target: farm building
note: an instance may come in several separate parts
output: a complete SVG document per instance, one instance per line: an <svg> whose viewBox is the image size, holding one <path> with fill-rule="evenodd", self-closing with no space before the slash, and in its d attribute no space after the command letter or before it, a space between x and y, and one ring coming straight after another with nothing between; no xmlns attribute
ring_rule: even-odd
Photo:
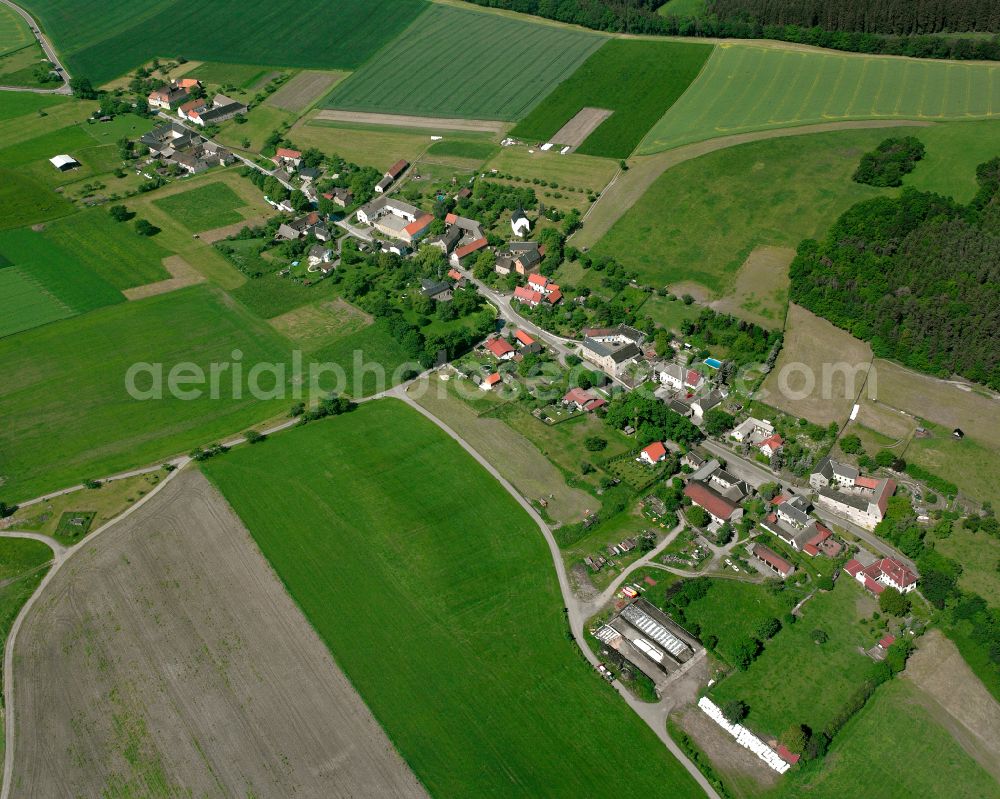
<svg viewBox="0 0 1000 799"><path fill-rule="evenodd" d="M627 365L642 356L642 352L636 344L630 343L621 345L609 344L588 337L581 342L580 354L586 360L597 365L608 374L617 375L621 373Z"/></svg>
<svg viewBox="0 0 1000 799"><path fill-rule="evenodd" d="M848 561L844 566L844 572L850 575L872 593L878 595L887 587L891 587L902 593L907 593L916 589L918 581L918 576L895 558L883 558L876 561L867 567L863 567L861 563L855 559Z"/></svg>
<svg viewBox="0 0 1000 799"><path fill-rule="evenodd" d="M186 101L190 95L190 90L201 85L199 81L191 78L185 78L162 86L150 93L147 98L148 105L152 108L157 108L163 110L169 110Z"/></svg>
<svg viewBox="0 0 1000 799"><path fill-rule="evenodd" d="M591 412L607 404L605 400L582 388L576 387L566 393L562 399L562 404L574 407L577 411Z"/></svg>
<svg viewBox="0 0 1000 799"><path fill-rule="evenodd" d="M516 353L513 347L504 339L500 337L494 337L487 341L485 345L486 349L499 360L509 360L513 359Z"/></svg>
<svg viewBox="0 0 1000 799"><path fill-rule="evenodd" d="M786 578L794 572L794 567L786 560L769 548L761 544L754 544L751 549L751 553L754 558L783 579Z"/></svg>
<svg viewBox="0 0 1000 799"><path fill-rule="evenodd" d="M685 486L684 494L696 505L704 509L715 523L735 522L742 518L743 510L738 503L724 496L708 484L691 479Z"/></svg>
<svg viewBox="0 0 1000 799"><path fill-rule="evenodd" d="M236 116L247 112L247 106L221 94L217 94L211 104L205 99L191 100L181 105L178 109L178 116L183 120L203 127L207 125L217 124L229 120Z"/></svg>
<svg viewBox="0 0 1000 799"><path fill-rule="evenodd" d="M487 391L491 390L501 383L502 379L499 373L494 372L483 380L480 384L480 389Z"/></svg>
<svg viewBox="0 0 1000 799"><path fill-rule="evenodd" d="M450 263L456 267L461 266L465 263L479 252L488 246L488 242L486 238L479 238L469 243L459 247L452 252L450 258Z"/></svg>
<svg viewBox="0 0 1000 799"><path fill-rule="evenodd" d="M774 429L772 424L767 420L761 420L751 417L749 417L730 432L730 436L738 443L748 440L752 443L757 443L769 437L774 434Z"/></svg>
<svg viewBox="0 0 1000 799"><path fill-rule="evenodd" d="M296 150L280 147L276 151L271 160L281 167L288 169L295 169L300 165L301 161L302 153Z"/></svg>
<svg viewBox="0 0 1000 799"><path fill-rule="evenodd" d="M843 516L862 527L872 530L884 517L889 499L896 490L896 482L890 478L879 479L863 476L853 467L824 457L810 477L810 485L817 490L817 503Z"/></svg>
<svg viewBox="0 0 1000 799"><path fill-rule="evenodd" d="M545 247L535 242L516 242L512 241L508 245L506 250L498 255L495 265L495 270L498 274L507 275L513 272L522 275L527 275L536 270L540 265L545 253Z"/></svg>
<svg viewBox="0 0 1000 799"><path fill-rule="evenodd" d="M403 159L401 159L396 162L384 173L383 177L376 185L374 190L378 193L384 193L402 174L409 166L409 162Z"/></svg>
<svg viewBox="0 0 1000 799"><path fill-rule="evenodd" d="M61 172L64 172L79 168L81 165L75 158L67 154L60 154L49 159L55 168Z"/></svg>

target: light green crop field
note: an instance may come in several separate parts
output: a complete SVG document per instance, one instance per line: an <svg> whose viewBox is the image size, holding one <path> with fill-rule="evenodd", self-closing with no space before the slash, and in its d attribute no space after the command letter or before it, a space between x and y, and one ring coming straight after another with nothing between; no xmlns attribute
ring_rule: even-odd
<svg viewBox="0 0 1000 799"><path fill-rule="evenodd" d="M620 158L627 158L649 129L684 92L699 73L712 51L712 45L699 43L611 40L595 52L511 131L512 135L526 139L547 141L585 106L611 110L613 114L598 126L575 151L584 154Z"/></svg>
<svg viewBox="0 0 1000 799"><path fill-rule="evenodd" d="M337 87L321 105L331 108L441 117L510 120L521 118L607 40L602 36L534 22L448 6L434 5L397 39Z"/></svg>
<svg viewBox="0 0 1000 799"><path fill-rule="evenodd" d="M0 230L28 225L74 213L74 207L70 202L34 178L0 167Z"/></svg>
<svg viewBox="0 0 1000 799"><path fill-rule="evenodd" d="M22 17L13 9L7 6L0 6L0 56L24 47L35 41L34 37Z"/></svg>
<svg viewBox="0 0 1000 799"><path fill-rule="evenodd" d="M254 64L241 64L225 63L206 61L189 72L184 76L196 78L207 84L231 85L241 89L246 89L258 82L270 71L265 68Z"/></svg>
<svg viewBox="0 0 1000 799"><path fill-rule="evenodd" d="M0 443L3 499L12 501L170 456L247 428L288 408L290 400L257 400L250 396L244 378L242 397L234 397L231 378L220 380L219 399L211 399L207 387L202 398L185 400L167 393L167 374L176 363L199 364L207 373L210 362L230 362L233 349L241 349L244 363L283 363L289 358L288 343L264 323L217 290L201 285L135 302L124 303L0 340L0 418ZM134 363L163 363L165 399L139 401L126 392L126 373ZM136 385L149 389L153 379L141 376ZM265 376L260 385L271 385Z"/></svg>
<svg viewBox="0 0 1000 799"><path fill-rule="evenodd" d="M0 338L49 323L49 322L73 316L76 312L57 299L40 284L25 267L11 266L0 270Z"/></svg>
<svg viewBox="0 0 1000 799"><path fill-rule="evenodd" d="M295 67L354 68L365 61L379 48L399 33L428 6L423 0L295 0L214 0L209 4L194 0L68 0L32 0L31 9L61 51L72 74L88 76L96 86L117 77L155 57L184 57L194 60Z"/></svg>
<svg viewBox="0 0 1000 799"><path fill-rule="evenodd" d="M934 120L980 118L1000 115L1000 65L857 55L741 44L721 44L715 50L700 76L649 132L638 149L646 155L714 137L754 131L847 120L874 119L905 119Z"/></svg>
<svg viewBox="0 0 1000 799"><path fill-rule="evenodd" d="M731 700L742 700L751 708L745 723L762 737L777 737L792 724L806 724L815 730L823 730L873 668L873 662L858 649L868 649L877 639L858 621L876 611L876 604L855 581L839 580L833 592L817 593L803 606L801 618L767 642L764 650L747 672L736 671L711 689L710 695L720 706ZM825 631L830 638L822 645L814 644L812 633L816 628Z"/></svg>
<svg viewBox="0 0 1000 799"><path fill-rule="evenodd" d="M21 92L0 92L0 120L6 120L37 112L60 104L73 104L70 98L57 95L45 95Z"/></svg>
<svg viewBox="0 0 1000 799"><path fill-rule="evenodd" d="M193 232L200 232L236 223L244 219L235 209L246 205L227 184L220 182L215 182L153 201L156 206Z"/></svg>
<svg viewBox="0 0 1000 799"><path fill-rule="evenodd" d="M119 223L113 220L104 208L92 208L46 225L43 236L73 254L77 260L118 289L131 288L169 278L170 274L162 265L163 259L171 254L150 237L139 236L130 222Z"/></svg>
<svg viewBox="0 0 1000 799"><path fill-rule="evenodd" d="M879 195L882 191L850 180L863 153L872 149L889 134L884 130L851 130L765 140L720 150L680 164L666 171L592 249L597 255L610 255L639 274L641 280L657 286L683 281L696 281L717 296L728 291L745 259L755 247L765 245L796 247L803 238L820 235L853 203Z"/></svg>
<svg viewBox="0 0 1000 799"><path fill-rule="evenodd" d="M698 796L702 792L649 729L591 669L565 634L566 624L551 558L537 527L501 486L449 437L415 411L394 400L380 400L346 415L312 424L205 464L204 470L248 526L258 545L390 738L432 796L557 797L643 795ZM628 768L608 768L608 749L627 741Z"/></svg>
<svg viewBox="0 0 1000 799"><path fill-rule="evenodd" d="M998 784L962 747L938 719L947 715L908 680L897 678L880 687L866 705L838 734L821 768L804 771L793 769L784 777L779 789L766 794L769 799L778 797L824 799L864 796L870 799L896 799L909 796L977 799L998 794ZM817 693L822 691L822 684L816 684Z"/></svg>

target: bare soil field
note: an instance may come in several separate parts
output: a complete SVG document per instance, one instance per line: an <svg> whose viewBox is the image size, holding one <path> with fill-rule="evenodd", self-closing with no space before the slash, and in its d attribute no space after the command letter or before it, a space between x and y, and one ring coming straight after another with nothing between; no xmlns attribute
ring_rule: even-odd
<svg viewBox="0 0 1000 799"><path fill-rule="evenodd" d="M725 732L695 705L691 704L675 715L674 719L679 725L709 757L714 765L721 773L726 784L740 796L752 796L777 785L781 777L750 751L738 745L735 740Z"/></svg>
<svg viewBox="0 0 1000 799"><path fill-rule="evenodd" d="M303 346L318 344L356 332L371 324L373 320L371 316L342 299L338 298L331 301L323 301L296 309L269 320L270 324L280 333Z"/></svg>
<svg viewBox="0 0 1000 799"><path fill-rule="evenodd" d="M594 107L584 107L552 136L551 141L564 146L577 147L603 122L612 115L613 111Z"/></svg>
<svg viewBox="0 0 1000 799"><path fill-rule="evenodd" d="M1000 450L1000 424L996 423L1000 415L1000 401L984 394L982 388L958 381L947 381L915 372L899 365L882 359L875 359L874 366L877 371L877 397L880 402L908 412L923 419L929 420L949 429L959 427L989 447Z"/></svg>
<svg viewBox="0 0 1000 799"><path fill-rule="evenodd" d="M545 497L548 502L546 513L558 522L565 523L580 521L587 510L596 511L599 506L597 500L581 490L567 486L562 474L539 450L530 440L499 419L479 416L467 403L453 394L451 387L445 386L446 391L438 392L441 381L435 376L431 378L429 387L423 382L416 384L411 391L418 403L443 421L465 439L476 451L480 453L530 501ZM476 391L472 384L465 381L466 390Z"/></svg>
<svg viewBox="0 0 1000 799"><path fill-rule="evenodd" d="M495 133L500 136L510 124L501 121L445 118L389 114L372 112L357 112L333 110L323 110L316 114L315 119L324 121L328 121L376 125L401 128Z"/></svg>
<svg viewBox="0 0 1000 799"><path fill-rule="evenodd" d="M769 329L782 328L787 307L789 280L788 270L796 252L788 247L761 246L753 249L738 272L731 292L710 305L714 309L758 324Z"/></svg>
<svg viewBox="0 0 1000 799"><path fill-rule="evenodd" d="M925 706L934 718L945 727L968 754L1000 781L1000 707L962 658L957 648L940 631L932 630L922 640L919 648L909 661L903 675L921 689Z"/></svg>
<svg viewBox="0 0 1000 799"><path fill-rule="evenodd" d="M870 346L799 306L790 304L788 309L784 345L773 370L766 379L758 398L770 405L824 426L833 421L846 422L867 374L872 357Z"/></svg>
<svg viewBox="0 0 1000 799"><path fill-rule="evenodd" d="M348 73L344 72L337 72L304 70L285 83L272 95L265 100L265 104L296 113L302 113L319 100L327 95L333 86L345 78Z"/></svg>
<svg viewBox="0 0 1000 799"><path fill-rule="evenodd" d="M180 473L144 506L73 555L55 575L27 616L17 639L14 666L16 725L12 796L279 797L427 796L262 557L241 522L198 471Z"/></svg>
<svg viewBox="0 0 1000 799"><path fill-rule="evenodd" d="M123 289L122 294L131 301L138 300L148 297L173 291L204 281L204 277L180 256L174 255L163 259L162 263L173 277L167 279L129 289ZM245 223L240 223L241 227Z"/></svg>

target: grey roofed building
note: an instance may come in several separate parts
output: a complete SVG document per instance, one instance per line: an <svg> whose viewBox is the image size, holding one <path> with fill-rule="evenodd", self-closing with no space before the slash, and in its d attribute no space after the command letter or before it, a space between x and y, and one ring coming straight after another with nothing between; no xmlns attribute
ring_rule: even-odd
<svg viewBox="0 0 1000 799"><path fill-rule="evenodd" d="M301 178L308 180L316 180L321 174L321 170L315 167L301 166L297 171L297 175Z"/></svg>
<svg viewBox="0 0 1000 799"><path fill-rule="evenodd" d="M676 399L671 399L666 403L668 408L676 413L686 417L691 415L692 411L691 407L688 404Z"/></svg>
<svg viewBox="0 0 1000 799"><path fill-rule="evenodd" d="M824 457L817 464L810 476L809 482L812 487L818 489L834 483L845 485L852 485L860 473L857 468L834 460L828 457Z"/></svg>
<svg viewBox="0 0 1000 799"><path fill-rule="evenodd" d="M434 300L441 301L446 301L451 299L453 294L453 288L452 284L446 281L439 281L427 279L421 279L421 293Z"/></svg>
<svg viewBox="0 0 1000 799"><path fill-rule="evenodd" d="M633 327L624 324L620 324L612 328L596 328L584 329L583 333L587 337L600 341L607 342L611 341L620 343L631 342L637 344L641 344L645 339L645 334Z"/></svg>
<svg viewBox="0 0 1000 799"><path fill-rule="evenodd" d="M641 352L635 344L628 344L618 347L613 346L591 338L587 338L582 342L582 346L602 358L609 357L617 363L621 363L633 358L641 356Z"/></svg>
<svg viewBox="0 0 1000 799"><path fill-rule="evenodd" d="M721 404L725 397L719 390L714 389L705 396L697 399L692 403L692 407L703 415L713 408Z"/></svg>
<svg viewBox="0 0 1000 799"><path fill-rule="evenodd" d="M249 108L245 104L230 100L222 95L215 97L215 102L212 108L200 114L200 116L205 125L217 124L230 119L236 116L247 112ZM230 102L219 104L220 97Z"/></svg>
<svg viewBox="0 0 1000 799"><path fill-rule="evenodd" d="M779 504L776 509L777 516L792 525L801 528L808 524L810 520L808 512L809 502L802 497L797 495Z"/></svg>
<svg viewBox="0 0 1000 799"><path fill-rule="evenodd" d="M675 362L670 362L665 364L659 364L655 367L659 381L665 384L675 385L679 387L683 386L685 374L685 368Z"/></svg>
<svg viewBox="0 0 1000 799"><path fill-rule="evenodd" d="M369 222L378 217L382 212L393 213L397 215L410 217L411 222L424 214L414 206L402 200L383 195L358 208L356 213L359 221L364 222Z"/></svg>
<svg viewBox="0 0 1000 799"><path fill-rule="evenodd" d="M445 230L445 232L427 239L426 243L442 250L445 254L449 254L459 242L462 238L462 230L456 226L452 225Z"/></svg>
<svg viewBox="0 0 1000 799"><path fill-rule="evenodd" d="M704 463L691 475L690 479L698 481L704 481L710 478L713 473L721 468L720 461L714 458Z"/></svg>
<svg viewBox="0 0 1000 799"><path fill-rule="evenodd" d="M392 185L393 179L387 176L382 178L375 186L375 191L379 193L383 193Z"/></svg>
<svg viewBox="0 0 1000 799"><path fill-rule="evenodd" d="M859 511L868 512L870 504L870 499L865 496L851 494L824 487L817 490L819 495L840 504L853 508Z"/></svg>

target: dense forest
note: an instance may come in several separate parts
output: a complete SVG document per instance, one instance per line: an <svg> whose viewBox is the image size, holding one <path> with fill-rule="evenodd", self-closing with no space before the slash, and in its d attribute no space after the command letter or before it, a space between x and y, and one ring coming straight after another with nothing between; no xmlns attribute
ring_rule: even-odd
<svg viewBox="0 0 1000 799"><path fill-rule="evenodd" d="M893 35L929 34L948 32L1000 32L1000 0L708 0L708 11L722 19L734 19L756 22L763 25L794 25L805 28L818 27L832 31L846 31Z"/></svg>
<svg viewBox="0 0 1000 799"><path fill-rule="evenodd" d="M655 35L782 40L845 51L927 58L967 60L1000 60L1000 36L970 38L934 34L894 35L847 29L827 29L820 25L770 24L738 14L724 16L714 13L692 17L658 14L657 9L664 4L663 0L464 0L477 5L511 10L604 31ZM770 0L725 0L730 3L767 4ZM986 2L996 7L998 0L956 0L956 4ZM917 2L921 5L929 0L890 0L894 4ZM988 21L979 25L997 31L1000 27ZM875 4L875 0L854 0L859 4ZM796 0L773 0L777 4ZM837 0L848 4L852 0ZM939 0L943 4L951 0Z"/></svg>
<svg viewBox="0 0 1000 799"><path fill-rule="evenodd" d="M883 197L856 204L839 218L824 241L805 240L791 266L790 299L870 343L876 355L897 360L916 369L943 376L955 373L1000 390L1000 157L977 167L978 195L967 207L935 194L905 188L897 198Z"/></svg>

